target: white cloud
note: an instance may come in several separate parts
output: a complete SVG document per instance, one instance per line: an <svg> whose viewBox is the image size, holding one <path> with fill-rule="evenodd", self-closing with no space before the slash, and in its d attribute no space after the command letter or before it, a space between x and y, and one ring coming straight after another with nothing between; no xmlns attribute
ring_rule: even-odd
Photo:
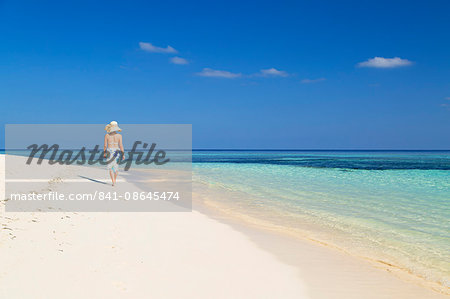
<svg viewBox="0 0 450 299"><path fill-rule="evenodd" d="M359 68L360 67L364 67L383 68L392 68L406 66L410 65L413 63L411 61L397 57L391 58L376 57L369 59L366 61L358 63Z"/></svg>
<svg viewBox="0 0 450 299"><path fill-rule="evenodd" d="M269 68L271 69L264 69L260 70L260 73L264 76L276 76L287 77L288 75L288 73L287 72L278 70L274 68Z"/></svg>
<svg viewBox="0 0 450 299"><path fill-rule="evenodd" d="M177 50L176 50L170 46L168 46L165 48L158 47L153 45L150 43L143 42L139 42L140 49L141 49L148 52L157 53L177 53Z"/></svg>
<svg viewBox="0 0 450 299"><path fill-rule="evenodd" d="M215 70L208 68L204 68L201 72L197 73L198 76L209 77L231 78L234 78L241 77L241 73L232 73L227 71Z"/></svg>
<svg viewBox="0 0 450 299"><path fill-rule="evenodd" d="M172 57L170 60L171 63L176 64L182 65L190 63L186 59L179 57Z"/></svg>
<svg viewBox="0 0 450 299"><path fill-rule="evenodd" d="M321 82L326 80L326 78L319 78L317 79L305 79L301 80L301 83L304 84L308 84Z"/></svg>

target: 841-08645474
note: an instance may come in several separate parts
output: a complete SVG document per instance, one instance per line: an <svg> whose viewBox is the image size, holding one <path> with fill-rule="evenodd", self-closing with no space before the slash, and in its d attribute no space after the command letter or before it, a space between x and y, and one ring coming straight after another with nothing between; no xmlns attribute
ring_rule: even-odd
<svg viewBox="0 0 450 299"><path fill-rule="evenodd" d="M177 201L180 199L179 192L167 191L161 192L156 191L152 192L126 192L122 194L117 192L98 192L98 199L101 200L140 200L144 201L145 200L159 201L157 200L168 201L173 200Z"/></svg>

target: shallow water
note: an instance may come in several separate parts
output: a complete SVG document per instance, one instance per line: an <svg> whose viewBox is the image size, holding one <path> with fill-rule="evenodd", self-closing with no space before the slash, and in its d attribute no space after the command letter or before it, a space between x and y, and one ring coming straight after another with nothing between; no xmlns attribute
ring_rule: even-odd
<svg viewBox="0 0 450 299"><path fill-rule="evenodd" d="M218 152L200 152L193 153L194 178L227 196L215 196L210 199L231 213L244 217L248 216L263 223L334 245L356 255L391 264L431 281L449 286L450 264L450 152L328 152L324 151L312 152L279 151L275 152Z"/></svg>

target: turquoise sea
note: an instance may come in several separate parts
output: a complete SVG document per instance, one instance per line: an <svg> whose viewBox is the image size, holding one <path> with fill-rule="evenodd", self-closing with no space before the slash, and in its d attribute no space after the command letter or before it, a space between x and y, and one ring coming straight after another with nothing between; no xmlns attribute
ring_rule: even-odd
<svg viewBox="0 0 450 299"><path fill-rule="evenodd" d="M208 204L239 218L261 225L318 241L341 249L349 253L401 269L416 276L445 287L449 287L450 267L450 151L444 151L235 151L194 151L193 156L194 180L207 187L214 196L208 196Z"/></svg>

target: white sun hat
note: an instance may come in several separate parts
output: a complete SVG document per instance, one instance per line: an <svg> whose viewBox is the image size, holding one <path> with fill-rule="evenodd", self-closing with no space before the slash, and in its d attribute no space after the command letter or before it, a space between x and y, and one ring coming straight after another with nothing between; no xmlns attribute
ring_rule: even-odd
<svg viewBox="0 0 450 299"><path fill-rule="evenodd" d="M111 121L110 124L108 124L105 128L105 130L109 133L115 132L118 131L120 132L121 130L116 121Z"/></svg>

